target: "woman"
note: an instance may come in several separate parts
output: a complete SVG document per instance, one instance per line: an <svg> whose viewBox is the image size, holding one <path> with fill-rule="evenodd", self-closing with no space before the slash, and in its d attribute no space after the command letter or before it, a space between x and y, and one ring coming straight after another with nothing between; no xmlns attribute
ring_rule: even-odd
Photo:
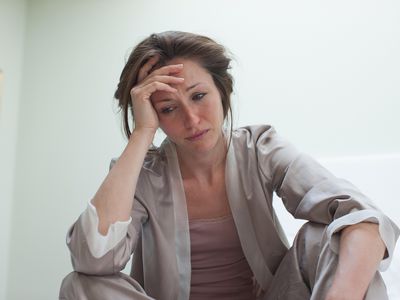
<svg viewBox="0 0 400 300"><path fill-rule="evenodd" d="M115 94L124 115L124 127L129 141L120 158L112 163L112 168L86 210L68 232L67 243L71 251L74 272L64 278L59 299L292 299L387 299L386 290L378 271L388 267L399 231L395 224L352 185L335 177L309 157L299 153L295 148L276 134L271 126L252 126L231 130L224 129L224 123L231 111L232 76L228 73L230 61L223 46L206 37L184 32L165 32L147 37L133 51L123 71ZM272 208L272 195L274 191L281 197L288 211L296 217L310 220L300 230L292 247L288 250L286 239ZM159 127L168 136L159 148L151 147L154 135ZM133 253L133 263L130 277L120 273ZM133 116L134 128L131 132L129 112Z"/></svg>

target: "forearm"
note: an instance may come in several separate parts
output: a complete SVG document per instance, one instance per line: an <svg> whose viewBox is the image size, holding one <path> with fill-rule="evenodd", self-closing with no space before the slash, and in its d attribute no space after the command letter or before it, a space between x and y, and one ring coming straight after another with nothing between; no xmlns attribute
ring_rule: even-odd
<svg viewBox="0 0 400 300"><path fill-rule="evenodd" d="M365 293L369 284L378 268L380 261L383 259L386 247L381 238L379 232L378 225L373 223L360 223L344 228L341 233L339 256L339 261L332 285L327 296L327 300L340 299L363 299Z"/></svg>
<svg viewBox="0 0 400 300"><path fill-rule="evenodd" d="M143 131L134 131L131 136L127 145L123 152L101 185L94 197L92 203L96 208L99 219L99 225L98 229L101 234L105 235L108 231L109 225L118 221L125 221L129 219L132 207L137 182L144 159L155 133Z"/></svg>

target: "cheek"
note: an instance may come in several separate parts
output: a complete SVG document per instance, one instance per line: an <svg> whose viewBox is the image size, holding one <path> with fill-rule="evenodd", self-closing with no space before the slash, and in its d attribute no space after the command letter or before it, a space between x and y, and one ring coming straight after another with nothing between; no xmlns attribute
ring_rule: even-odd
<svg viewBox="0 0 400 300"><path fill-rule="evenodd" d="M177 133L178 126L176 126L176 123L169 119L161 116L160 118L159 116L159 126L167 136L172 137Z"/></svg>
<svg viewBox="0 0 400 300"><path fill-rule="evenodd" d="M218 119L219 120L224 118L223 113L223 108L222 103L220 99L219 99L207 107L207 115L209 116L213 116L214 119Z"/></svg>

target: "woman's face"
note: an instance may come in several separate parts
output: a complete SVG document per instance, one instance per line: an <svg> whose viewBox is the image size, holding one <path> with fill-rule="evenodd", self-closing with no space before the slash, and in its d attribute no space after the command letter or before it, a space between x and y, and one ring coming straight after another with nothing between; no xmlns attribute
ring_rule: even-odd
<svg viewBox="0 0 400 300"><path fill-rule="evenodd" d="M151 98L153 105L157 112L161 129L176 145L178 149L182 151L201 152L205 153L215 149L218 142L222 137L222 127L224 119L223 110L220 93L215 85L211 75L196 62L192 60L176 58L168 62L168 65L173 64L183 64L183 70L173 76L184 77L184 82L177 85L170 85L177 89L177 93L171 93L162 91L158 91L152 94Z"/></svg>

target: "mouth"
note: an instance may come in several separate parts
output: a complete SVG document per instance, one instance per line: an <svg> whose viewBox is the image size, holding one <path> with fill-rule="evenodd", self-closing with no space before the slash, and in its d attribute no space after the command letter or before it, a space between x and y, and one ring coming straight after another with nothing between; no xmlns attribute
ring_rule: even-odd
<svg viewBox="0 0 400 300"><path fill-rule="evenodd" d="M185 138L186 139L190 141L193 141L201 139L209 130L210 129L208 129L200 131L189 137Z"/></svg>

